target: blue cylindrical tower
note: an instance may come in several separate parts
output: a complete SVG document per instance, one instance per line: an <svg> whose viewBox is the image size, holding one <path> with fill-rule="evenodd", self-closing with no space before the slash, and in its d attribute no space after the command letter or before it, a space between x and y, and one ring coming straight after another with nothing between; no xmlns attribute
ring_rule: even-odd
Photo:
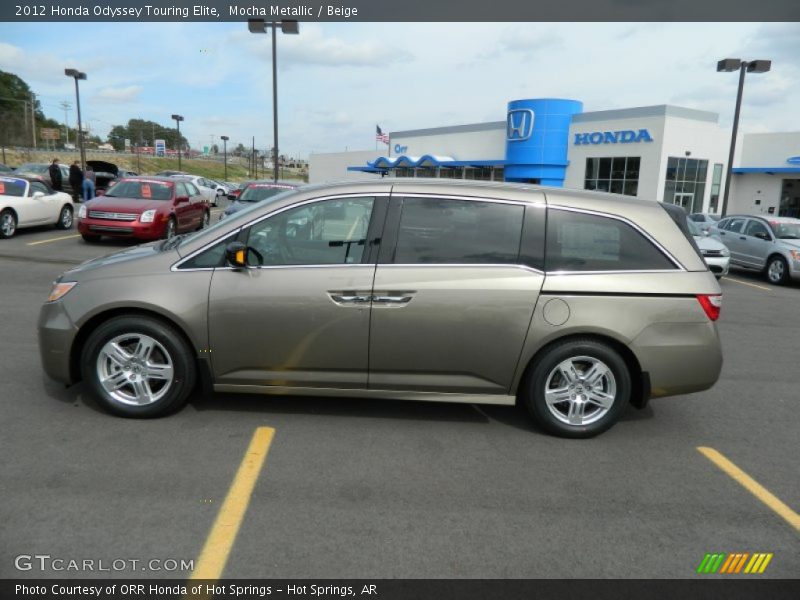
<svg viewBox="0 0 800 600"><path fill-rule="evenodd" d="M504 176L506 181L526 182L537 181L543 185L562 187L567 164L569 133L572 115L581 113L583 109L582 102L566 99L528 99L508 102L506 137L506 150Z"/></svg>

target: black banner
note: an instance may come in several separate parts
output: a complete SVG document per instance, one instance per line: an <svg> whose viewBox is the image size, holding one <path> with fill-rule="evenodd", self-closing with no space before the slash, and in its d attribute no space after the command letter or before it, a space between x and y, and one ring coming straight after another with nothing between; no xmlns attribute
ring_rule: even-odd
<svg viewBox="0 0 800 600"><path fill-rule="evenodd" d="M745 599L796 600L800 595L800 580L716 578L712 579L684 580L385 580L231 580L207 581L163 580L0 580L0 596L3 600L31 598L46 600L85 600L96 598L107 600L173 600L213 599L260 600L266 598L301 600L355 598L359 600L490 600L494 599L511 600L617 600L646 598L650 600L670 599L735 600Z"/></svg>
<svg viewBox="0 0 800 600"><path fill-rule="evenodd" d="M760 22L800 21L800 3L796 0L676 0L569 0L557 2L537 0L334 0L329 2L317 0L284 0L273 2L261 0L173 0L167 3L148 0L55 0L36 1L6 0L0 4L0 21L37 22L74 21L132 22L137 21L243 21L249 18L263 18L270 20L392 22L559 22L618 22L669 21L699 22L748 21Z"/></svg>

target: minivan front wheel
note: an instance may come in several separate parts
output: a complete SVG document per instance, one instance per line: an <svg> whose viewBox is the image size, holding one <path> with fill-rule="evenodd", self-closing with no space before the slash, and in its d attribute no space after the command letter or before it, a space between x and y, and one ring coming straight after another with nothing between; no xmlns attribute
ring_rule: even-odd
<svg viewBox="0 0 800 600"><path fill-rule="evenodd" d="M593 340L585 339L569 341L555 345L538 358L523 391L523 402L536 423L547 432L563 437L574 438L585 438L597 435L612 427L623 413L630 399L631 377L626 363L615 350L606 344Z"/></svg>
<svg viewBox="0 0 800 600"><path fill-rule="evenodd" d="M152 417L161 416L177 409L185 403L195 381L195 365L191 354L181 336L170 326L154 319L143 317L122 316L109 320L91 333L84 347L81 361L83 378L104 408L117 415L129 417Z"/></svg>

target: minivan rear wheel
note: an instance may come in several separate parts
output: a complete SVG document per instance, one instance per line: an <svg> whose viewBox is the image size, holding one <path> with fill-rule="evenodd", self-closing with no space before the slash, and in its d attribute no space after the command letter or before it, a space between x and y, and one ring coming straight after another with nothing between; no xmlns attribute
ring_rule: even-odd
<svg viewBox="0 0 800 600"><path fill-rule="evenodd" d="M609 429L619 420L629 402L631 387L631 378L627 365L620 355L607 344L592 339L578 339L556 344L539 357L523 389L522 400L533 419L542 429L557 436L571 438L586 438L595 436Z"/></svg>
<svg viewBox="0 0 800 600"><path fill-rule="evenodd" d="M87 383L102 406L110 412L124 417L155 417L165 415L183 406L195 382L196 370L192 355L179 333L170 326L152 318L136 316L121 316L105 322L90 334L84 347L81 360L83 380Z"/></svg>

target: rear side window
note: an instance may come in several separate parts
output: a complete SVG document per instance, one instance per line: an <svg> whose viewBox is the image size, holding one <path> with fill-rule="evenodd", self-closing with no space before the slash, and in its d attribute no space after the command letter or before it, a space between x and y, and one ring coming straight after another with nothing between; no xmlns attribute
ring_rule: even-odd
<svg viewBox="0 0 800 600"><path fill-rule="evenodd" d="M398 264L516 264L519 259L524 210L524 206L491 202L434 198L403 198L396 248L393 263Z"/></svg>
<svg viewBox="0 0 800 600"><path fill-rule="evenodd" d="M545 264L548 271L617 271L640 270L673 270L677 267L653 244L635 229L626 223L612 218L556 209L549 209L548 214Z"/></svg>

